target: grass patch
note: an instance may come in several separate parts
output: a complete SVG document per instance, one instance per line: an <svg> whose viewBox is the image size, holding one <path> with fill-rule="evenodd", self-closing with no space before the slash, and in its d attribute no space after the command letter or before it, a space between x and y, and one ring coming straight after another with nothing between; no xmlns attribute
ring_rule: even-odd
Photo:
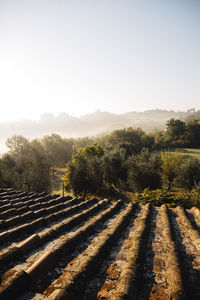
<svg viewBox="0 0 200 300"><path fill-rule="evenodd" d="M195 148L197 149L193 148L195 149L188 148L184 148L184 152L185 151L189 153L195 153L200 154L200 149Z"/></svg>
<svg viewBox="0 0 200 300"><path fill-rule="evenodd" d="M192 208L193 206L200 207L200 191L194 189L190 191L186 191L182 189L180 189L176 191L171 191L160 189L152 190L146 189L141 193L135 193L132 198L132 201L140 204L143 205L147 203L150 203L154 206L160 206L165 203L168 207L172 207L181 206L185 208Z"/></svg>
<svg viewBox="0 0 200 300"><path fill-rule="evenodd" d="M187 156L189 156L195 158L200 159L200 149L198 149L192 148L194 149L186 148L175 148L177 149L173 149L171 152L170 150L166 152L168 153L176 155Z"/></svg>

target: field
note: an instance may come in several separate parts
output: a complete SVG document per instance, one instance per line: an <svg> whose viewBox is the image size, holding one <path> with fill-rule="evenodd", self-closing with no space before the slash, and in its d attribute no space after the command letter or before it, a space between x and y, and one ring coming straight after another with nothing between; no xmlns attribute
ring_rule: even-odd
<svg viewBox="0 0 200 300"><path fill-rule="evenodd" d="M57 195L51 195L19 192L12 190L1 190L0 199L0 299L36 299L71 299L75 300L104 299L118 300L127 299L200 299L200 212L196 207L186 211L182 207L168 208L164 205L160 207L152 207L148 204L142 206L120 200L112 202L106 199L99 201L94 198L86 201L81 198L61 197Z"/></svg>
<svg viewBox="0 0 200 300"><path fill-rule="evenodd" d="M169 153L177 154L178 155L189 156L200 159L200 149L180 148L178 148L173 151L169 151Z"/></svg>

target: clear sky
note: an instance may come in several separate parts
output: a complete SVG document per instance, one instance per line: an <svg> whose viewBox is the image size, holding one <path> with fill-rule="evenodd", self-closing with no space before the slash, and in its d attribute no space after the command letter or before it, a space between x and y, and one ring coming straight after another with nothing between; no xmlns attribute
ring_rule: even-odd
<svg viewBox="0 0 200 300"><path fill-rule="evenodd" d="M65 112L77 116L97 110L108 111L115 113L121 113L129 111L139 111L158 108L162 109L185 110L192 108L200 109L200 0L192 0L84 0L0 0L0 121L24 118L38 119L41 114L48 112L54 113Z"/></svg>

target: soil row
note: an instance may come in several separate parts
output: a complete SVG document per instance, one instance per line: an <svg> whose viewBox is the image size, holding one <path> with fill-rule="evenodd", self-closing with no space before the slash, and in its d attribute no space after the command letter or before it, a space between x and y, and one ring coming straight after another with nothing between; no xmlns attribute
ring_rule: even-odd
<svg viewBox="0 0 200 300"><path fill-rule="evenodd" d="M38 260L29 267L25 272L30 276L26 276L27 280L27 284L32 284L39 277L45 272L52 268L53 266L57 264L63 255L70 254L76 245L80 243L80 241L93 232L94 233L98 226L108 218L112 216L115 212L119 210L120 206L122 206L122 202L118 201L109 208L101 213L96 217L87 222L86 224L70 234L62 236L54 242L54 246L51 251L43 250L44 255L39 256ZM19 271L15 273L11 281L5 277L8 274L4 274L3 278L4 280L2 284L1 297L11 297L8 299L14 299L13 292L16 298L16 292L15 288L17 279L18 291L19 294L22 290L23 286L20 287L20 278L24 279L24 272ZM74 225L82 220L79 219L86 219L99 207L103 208L109 202L106 200L102 201L94 207L86 211L79 215L79 218L76 218L76 222L72 222L73 218L64 224L67 226ZM18 266L19 270L23 269L23 265ZM29 260L35 261L35 255Z"/></svg>
<svg viewBox="0 0 200 300"><path fill-rule="evenodd" d="M18 208L11 208L1 213L0 214L0 218L1 220L0 225L0 229L2 230L9 229L14 226L24 222L24 219L30 220L31 219L35 219L39 217L37 216L43 216L47 215L52 212L57 211L61 209L67 208L69 204L68 205L69 200L68 196L66 197L61 197L50 199L50 201L46 202L40 202L36 204L28 206L20 202L16 204ZM79 199L79 202L84 199L81 198Z"/></svg>
<svg viewBox="0 0 200 300"><path fill-rule="evenodd" d="M178 255L180 268L181 268L182 280L184 285L185 293L188 299L200 299L200 289L199 285L200 271L200 256L199 249L200 241L199 232L193 227L191 222L187 215L186 211L181 207L177 207L177 208L169 211L168 214L170 219L173 238L177 246L176 251Z"/></svg>
<svg viewBox="0 0 200 300"><path fill-rule="evenodd" d="M127 204L121 200L113 202L106 199L100 201L93 199L86 201L81 198L70 199L56 196L53 200L46 194L23 193L10 190L1 190L0 195L0 216L5 218L0 221L0 229L5 231L0 234L1 249L0 254L0 299L32 300L47 299L53 300L60 299L102 300L143 299L200 299L200 212L196 207L186 211L182 207L168 208L164 204L160 207L153 207L149 204L142 206L131 203ZM24 212L25 207L32 210ZM16 215L19 209L21 214ZM14 215L10 215L9 209Z"/></svg>
<svg viewBox="0 0 200 300"><path fill-rule="evenodd" d="M20 258L22 254L26 253L30 249L34 250L33 245L36 246L41 245L46 242L50 240L63 232L68 228L70 228L78 224L80 221L94 213L98 208L98 207L102 207L100 203L95 204L97 200L93 199L78 205L74 206L61 212L62 221L58 222L60 218L58 220L58 215L56 214L51 215L51 219L47 218L49 223L45 230L44 228L39 234L34 234L30 236L25 240L17 244L16 243L12 246L11 246L0 253L0 257L1 273L6 267L8 268L10 263L13 263ZM25 223L25 226L17 228L15 231L23 229L27 230L27 226ZM28 232L34 232L33 227L28 227ZM71 215L79 212L80 211L82 212L73 217L70 217ZM96 204L97 205L91 208L92 209L87 209L89 207ZM27 224L30 225L35 224L35 222ZM51 223L57 219L57 222ZM66 218L63 221L63 216ZM12 237L10 234L9 236L11 239ZM13 237L12 241L15 239ZM107 203L105 200L105 204Z"/></svg>
<svg viewBox="0 0 200 300"><path fill-rule="evenodd" d="M121 233L128 225L134 209L135 207L130 203L127 208L120 213L115 219L111 226L107 228L99 234L81 254L72 262L68 265L62 275L56 280L56 284L51 284L51 293L52 291L52 286L54 286L55 291L49 296L48 294L49 299L82 299L85 287L93 275L99 268L102 262L105 258L113 245L119 237ZM59 281L60 287L59 289L55 289Z"/></svg>

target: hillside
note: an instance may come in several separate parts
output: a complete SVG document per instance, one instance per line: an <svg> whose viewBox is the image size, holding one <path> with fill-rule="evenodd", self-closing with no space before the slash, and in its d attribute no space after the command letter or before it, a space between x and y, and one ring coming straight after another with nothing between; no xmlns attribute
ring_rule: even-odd
<svg viewBox="0 0 200 300"><path fill-rule="evenodd" d="M147 205L142 206L131 203L127 204L120 200L113 202L105 199L101 201L94 199L86 201L81 198L72 199L68 196L63 197L31 193L24 193L11 190L2 190L0 194L0 241L1 245L0 256L1 274L0 299L113 299L198 299L200 292L199 282L200 260L199 250L200 240L200 223L199 210L195 208L188 210L178 207L169 210L165 205L158 208Z"/></svg>
<svg viewBox="0 0 200 300"><path fill-rule="evenodd" d="M86 136L92 136L109 132L115 129L121 129L127 127L139 128L139 127L148 132L163 130L165 127L166 121L171 118L186 119L192 114L189 112L178 112L157 109L141 112L132 112L121 114L114 114L107 112L96 111L96 112L78 117L71 116L66 113L61 113L55 117L52 113L47 113L41 116L39 120L25 120L9 122L0 122L0 153L6 151L5 143L8 138L14 135L22 135L28 138L39 138L45 135L55 133L59 134L64 137L74 137L74 138Z"/></svg>

